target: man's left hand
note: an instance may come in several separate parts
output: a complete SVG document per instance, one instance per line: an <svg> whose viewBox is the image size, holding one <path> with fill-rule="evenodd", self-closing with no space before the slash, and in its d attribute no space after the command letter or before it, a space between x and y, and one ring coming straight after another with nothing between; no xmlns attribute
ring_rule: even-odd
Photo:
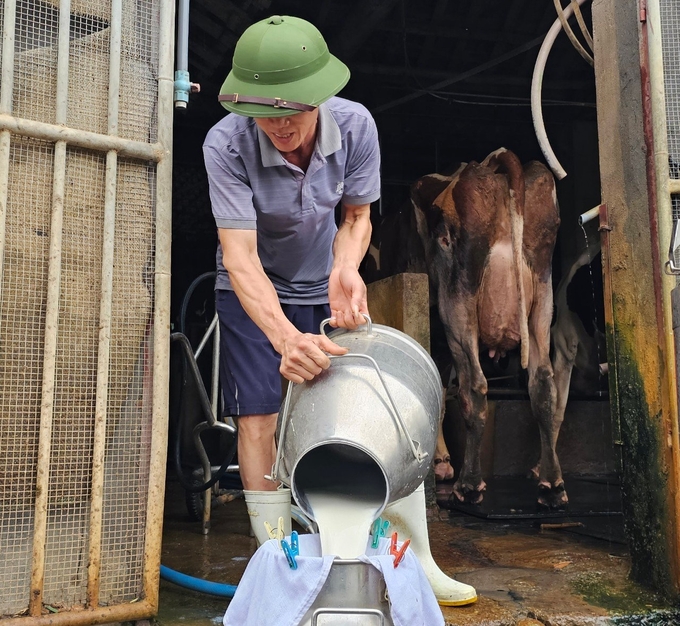
<svg viewBox="0 0 680 626"><path fill-rule="evenodd" d="M329 300L331 311L331 326L347 328L353 330L366 322L363 314L368 314L366 290L366 286L357 269L347 266L333 268L329 278Z"/></svg>

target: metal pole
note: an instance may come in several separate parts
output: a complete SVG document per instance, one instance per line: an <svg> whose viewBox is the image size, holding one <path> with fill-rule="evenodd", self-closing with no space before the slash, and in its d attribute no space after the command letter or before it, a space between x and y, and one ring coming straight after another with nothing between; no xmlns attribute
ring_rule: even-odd
<svg viewBox="0 0 680 626"><path fill-rule="evenodd" d="M15 32L16 16L16 0L5 0L3 22L2 61L1 73L2 83L0 87L0 114L11 114L12 106ZM4 270L4 254L6 239L6 224L9 177L9 169L11 138L10 130L0 130L0 291Z"/></svg>
<svg viewBox="0 0 680 626"><path fill-rule="evenodd" d="M97 133L70 128L56 124L51 124L14 117L0 112L0 130L8 130L15 134L38 139L54 143L61 141L77 147L106 152L115 149L122 156L147 161L152 161L156 162L163 158L163 147L159 144L152 144L120 138Z"/></svg>
<svg viewBox="0 0 680 626"><path fill-rule="evenodd" d="M100 301L98 361L94 424L92 471L92 487L90 503L89 548L87 602L92 609L99 606L101 555L101 542L103 507L106 435L112 314L112 305L117 176L117 152L112 150L107 153L106 162L104 215L103 222L102 273ZM111 0L108 120L108 135L117 136L120 87L122 8L122 0Z"/></svg>
<svg viewBox="0 0 680 626"><path fill-rule="evenodd" d="M51 450L51 439L54 414L54 396L56 372L56 355L58 339L60 289L61 283L62 239L67 145L65 141L59 141L55 144L54 153L52 204L45 327L42 394L39 443L38 449L32 571L29 606L29 614L36 617L42 614L49 487L49 473ZM57 68L57 82L55 102L55 120L57 124L65 124L67 120L68 104L68 79L70 12L70 0L61 0L59 14L59 26Z"/></svg>
<svg viewBox="0 0 680 626"><path fill-rule="evenodd" d="M161 0L158 101L158 143L162 151L157 171L155 212L156 218L156 251L154 285L153 356L153 408L150 461L156 471L150 472L145 540L143 588L144 596L152 606L157 607L158 598L165 472L167 456L167 437L169 366L170 299L171 194L172 182L173 80L173 62L175 6L173 0Z"/></svg>
<svg viewBox="0 0 680 626"><path fill-rule="evenodd" d="M157 613L157 606L152 605L148 599L143 599L138 602L98 607L97 611L66 611L27 618L26 616L16 617L1 620L3 626L46 626L93 626L97 624L127 622L147 618Z"/></svg>

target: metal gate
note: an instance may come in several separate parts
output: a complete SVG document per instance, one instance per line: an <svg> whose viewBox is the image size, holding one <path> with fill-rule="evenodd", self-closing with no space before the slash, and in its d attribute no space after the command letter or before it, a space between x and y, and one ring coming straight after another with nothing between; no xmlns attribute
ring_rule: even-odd
<svg viewBox="0 0 680 626"><path fill-rule="evenodd" d="M171 153L172 132L174 4L173 0L0 0L0 26L2 33L0 91L0 582L0 621L6 625L89 624L139 619L156 613L165 473L170 271Z"/></svg>

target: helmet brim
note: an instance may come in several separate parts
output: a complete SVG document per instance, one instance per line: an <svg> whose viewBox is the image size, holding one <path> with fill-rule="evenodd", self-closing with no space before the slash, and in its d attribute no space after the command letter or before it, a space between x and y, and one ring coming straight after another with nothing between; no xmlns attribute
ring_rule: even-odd
<svg viewBox="0 0 680 626"><path fill-rule="evenodd" d="M220 89L220 94L236 94L259 97L274 98L307 104L316 107L338 93L347 83L350 77L350 72L347 66L336 57L331 54L328 62L322 69L307 77L296 81L278 85L262 84L244 81L235 76L232 69ZM296 114L300 111L259 104L244 103L240 102L235 103L226 101L220 103L226 109L231 112L250 117L279 117Z"/></svg>

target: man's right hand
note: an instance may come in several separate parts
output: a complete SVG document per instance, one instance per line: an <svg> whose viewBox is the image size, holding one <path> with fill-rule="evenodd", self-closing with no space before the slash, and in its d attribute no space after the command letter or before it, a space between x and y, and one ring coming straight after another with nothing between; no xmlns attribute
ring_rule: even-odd
<svg viewBox="0 0 680 626"><path fill-rule="evenodd" d="M347 353L347 349L336 344L324 335L317 335L309 333L296 333L284 339L281 352L282 357L280 371L283 377L295 383L301 383L307 380L311 380L322 371L328 368L331 362L328 355L342 355Z"/></svg>

